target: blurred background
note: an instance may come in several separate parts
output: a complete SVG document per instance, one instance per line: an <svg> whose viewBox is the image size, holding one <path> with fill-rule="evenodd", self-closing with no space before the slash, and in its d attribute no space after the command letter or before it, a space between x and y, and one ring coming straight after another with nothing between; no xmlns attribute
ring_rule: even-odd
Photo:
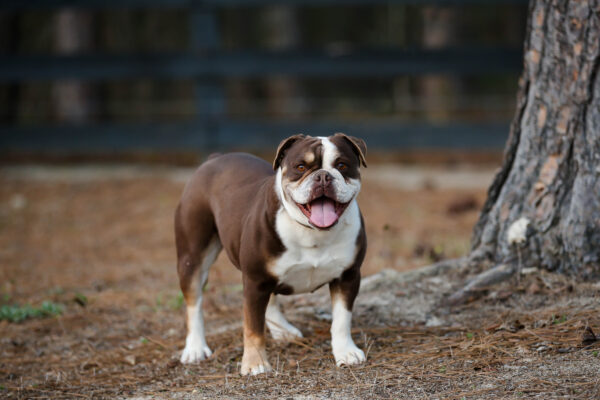
<svg viewBox="0 0 600 400"><path fill-rule="evenodd" d="M141 328L129 321L147 321L179 328L183 300L177 284L172 216L184 186L197 164L213 151L248 150L271 161L280 139L296 133L327 135L340 131L363 138L369 146L359 201L366 223L369 245L362 271L364 277L384 269L404 270L467 254L472 230L501 157L515 103L527 9L525 0L409 0L387 1L345 0L118 0L4 0L0 2L0 305L56 303L74 316L124 317L122 328L135 338ZM239 301L240 275L222 253L210 274L208 292L229 293ZM215 318L224 312L216 300L208 312Z"/></svg>
<svg viewBox="0 0 600 400"><path fill-rule="evenodd" d="M368 276L384 269L405 270L468 254L471 233L501 156L515 105L527 11L525 0L270 0L0 0L0 337L5 338L5 379L49 386L48 369L70 371L70 387L94 386L102 379L91 359L121 383L136 359L122 362L134 345L142 358L166 359L164 354L148 356L143 339L155 336L170 354L183 347L183 301L176 275L173 215L185 184L200 161L213 151L247 150L271 161L280 140L293 134L329 135L338 131L365 139L368 149L359 202L365 221L369 244L361 275ZM204 309L210 336L221 328L213 321L227 321L240 339L242 277L222 253L210 272ZM145 381L155 381L152 372L139 372ZM37 319L62 313L61 319Z"/></svg>
<svg viewBox="0 0 600 400"><path fill-rule="evenodd" d="M482 300L447 312L445 295L458 281L454 272L395 284L394 274L383 273L359 293L353 318L354 338L372 362L354 372L333 368L329 339L331 317L326 287L314 294L285 297L284 311L307 339L281 347L269 341L269 355L277 372L273 379L239 380L236 373L242 356L242 276L222 252L210 272L203 303L209 345L215 353L208 362L184 368L176 361L185 342L184 299L177 280L173 217L186 181L210 152L247 150L271 162L280 140L294 134L329 135L339 131L365 139L368 147L359 200L369 244L361 272L364 278L386 270L404 271L469 254L471 235L500 160L515 108L528 12L528 0L0 0L0 398L197 398L334 397L340 392L354 398L409 398L524 397L545 392L580 399L598 387L598 351L591 349L599 286L579 286L538 271L488 292ZM531 7L539 26L567 19L554 3ZM570 13L585 13L590 6L583 2Z"/></svg>
<svg viewBox="0 0 600 400"><path fill-rule="evenodd" d="M5 160L106 157L141 157L181 163L196 163L202 154L216 150L244 149L269 152L282 138L298 132L319 135L340 131L365 138L371 150L393 153L438 150L498 153L502 149L513 112L527 12L527 0L418 0L377 1L357 0L205 0L104 0L5 0L0 3L0 153Z"/></svg>

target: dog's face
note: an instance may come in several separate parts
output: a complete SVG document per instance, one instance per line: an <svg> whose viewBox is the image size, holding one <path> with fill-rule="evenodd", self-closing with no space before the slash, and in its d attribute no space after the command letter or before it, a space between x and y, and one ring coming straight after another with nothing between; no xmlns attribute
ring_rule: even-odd
<svg viewBox="0 0 600 400"><path fill-rule="evenodd" d="M315 227L319 229L327 229L336 224L350 203L357 195L360 189L360 165L366 166L365 158L366 146L363 140L340 133L327 137L314 137L302 135L296 135L282 141L277 151L273 166L277 173L276 179L280 198L286 210L292 218L301 224Z"/></svg>

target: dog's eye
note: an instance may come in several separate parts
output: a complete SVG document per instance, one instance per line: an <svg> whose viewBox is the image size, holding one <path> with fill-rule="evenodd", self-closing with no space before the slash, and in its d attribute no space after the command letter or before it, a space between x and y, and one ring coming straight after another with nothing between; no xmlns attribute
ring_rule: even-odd
<svg viewBox="0 0 600 400"><path fill-rule="evenodd" d="M341 162L339 162L336 166L337 169L341 171L343 171L347 169L347 165L345 163Z"/></svg>
<svg viewBox="0 0 600 400"><path fill-rule="evenodd" d="M300 172L305 172L306 168L304 164L300 164L296 166L296 169Z"/></svg>

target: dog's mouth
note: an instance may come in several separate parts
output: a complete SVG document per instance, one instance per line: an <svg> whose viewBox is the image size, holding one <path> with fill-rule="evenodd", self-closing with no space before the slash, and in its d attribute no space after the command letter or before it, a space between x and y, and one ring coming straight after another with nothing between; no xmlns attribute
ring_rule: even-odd
<svg viewBox="0 0 600 400"><path fill-rule="evenodd" d="M334 225L339 219L348 205L350 203L340 203L326 196L321 196L305 204L300 204L296 203L299 208L309 220L311 224L320 229L327 229Z"/></svg>

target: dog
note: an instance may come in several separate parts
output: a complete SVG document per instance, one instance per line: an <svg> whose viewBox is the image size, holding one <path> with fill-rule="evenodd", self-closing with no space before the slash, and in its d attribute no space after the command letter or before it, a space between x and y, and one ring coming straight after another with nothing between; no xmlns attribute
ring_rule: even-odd
<svg viewBox="0 0 600 400"><path fill-rule="evenodd" d="M194 363L211 356L212 352L206 342L202 309L203 291L210 267L223 248L232 262L243 274L243 325L244 347L241 366L241 375L254 375L271 371L265 348L265 324L275 340L292 340L302 337L302 332L285 319L278 304L277 296L311 292L328 283L332 302L332 352L338 366L358 364L366 360L364 352L356 346L351 336L351 321L353 304L360 286L360 268L366 252L366 237L363 219L356 198L361 188L360 167L366 167L366 146L363 140L340 133L327 137L313 137L300 134L285 139L279 145L272 165L250 154L232 153L212 156L196 170L184 190L175 214L175 231L178 276L186 304L187 320L187 338L181 358L181 363Z"/></svg>

